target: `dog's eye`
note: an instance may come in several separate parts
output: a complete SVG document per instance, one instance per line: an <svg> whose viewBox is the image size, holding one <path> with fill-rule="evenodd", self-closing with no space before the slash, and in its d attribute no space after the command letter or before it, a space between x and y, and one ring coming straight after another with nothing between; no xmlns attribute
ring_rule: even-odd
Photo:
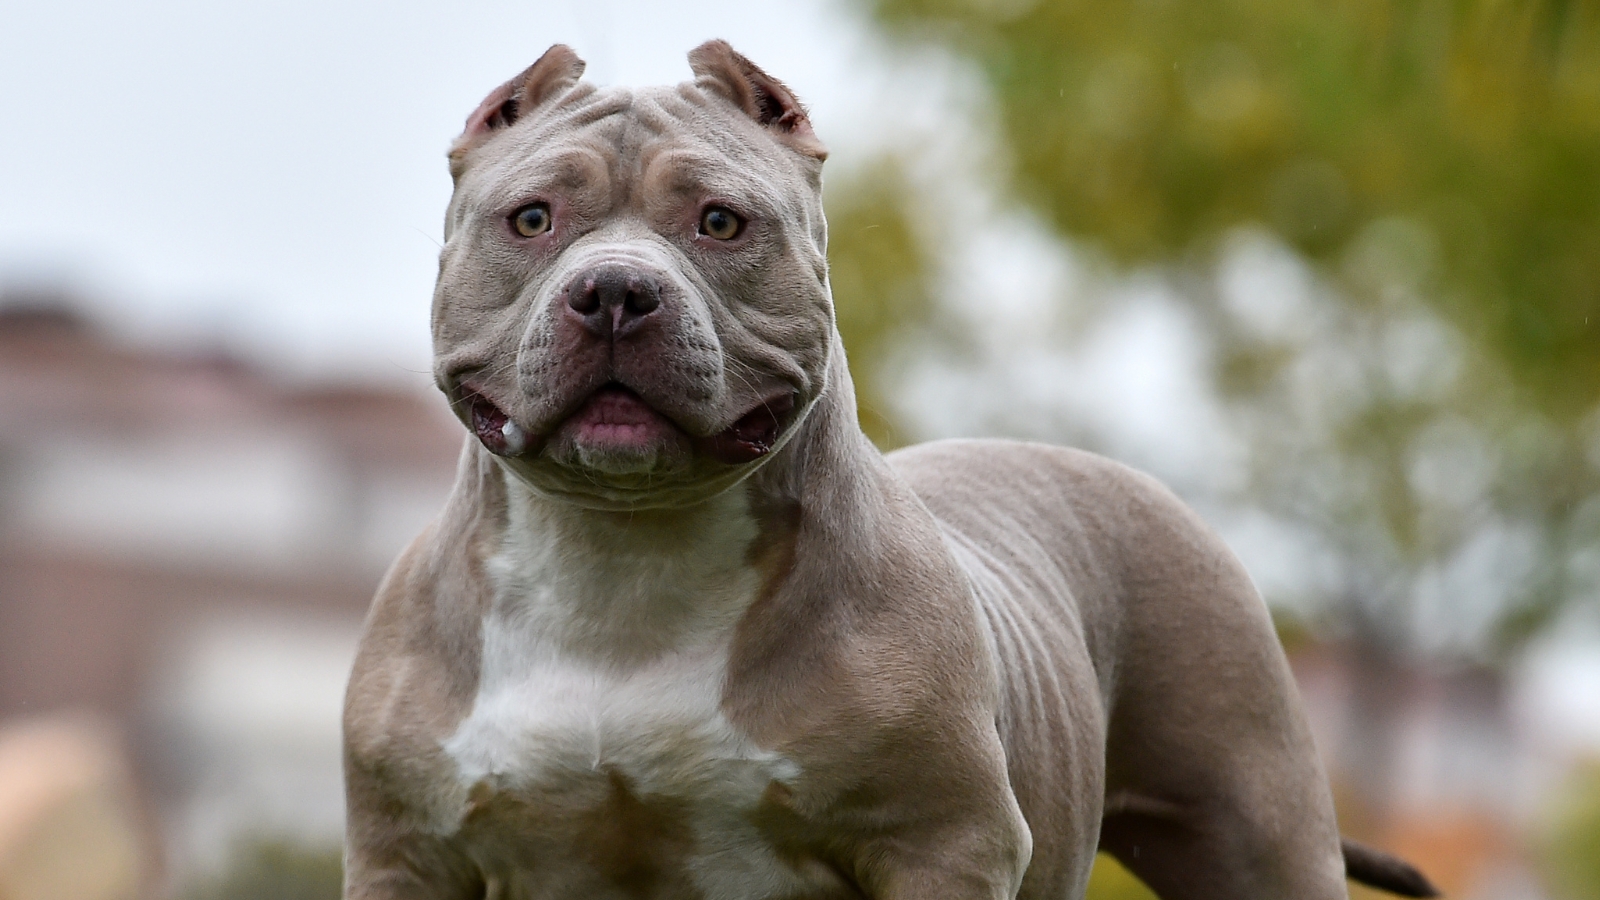
<svg viewBox="0 0 1600 900"><path fill-rule="evenodd" d="M552 223L551 211L546 203L534 203L519 209L512 214L512 224L516 231L524 237L534 237L550 230Z"/></svg>
<svg viewBox="0 0 1600 900"><path fill-rule="evenodd" d="M700 233L717 240L730 240L739 234L744 224L743 220L729 209L718 206L711 206L704 211L700 224Z"/></svg>

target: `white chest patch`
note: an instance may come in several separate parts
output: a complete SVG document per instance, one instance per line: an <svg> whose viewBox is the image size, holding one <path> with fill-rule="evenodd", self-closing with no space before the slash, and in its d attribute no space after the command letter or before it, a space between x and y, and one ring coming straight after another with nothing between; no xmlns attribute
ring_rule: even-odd
<svg viewBox="0 0 1600 900"><path fill-rule="evenodd" d="M733 628L760 588L760 577L746 559L755 528L741 492L732 491L729 503L696 526L660 530L633 522L607 535L610 525L556 520L531 504L513 509L511 537L490 565L498 593L495 608L484 618L480 685L472 710L444 745L470 798L461 819L443 828L481 846L469 848L504 897L606 896L615 877L677 879L684 894L746 899L816 891L814 873L803 874L779 859L754 824L754 814L773 782L790 782L800 774L794 763L756 746L723 715L720 705ZM493 809L482 822L473 818L478 809Z"/></svg>

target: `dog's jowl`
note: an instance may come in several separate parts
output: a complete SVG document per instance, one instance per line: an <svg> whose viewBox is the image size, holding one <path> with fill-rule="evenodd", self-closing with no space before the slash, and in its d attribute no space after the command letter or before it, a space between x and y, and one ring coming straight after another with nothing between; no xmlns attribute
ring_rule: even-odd
<svg viewBox="0 0 1600 900"><path fill-rule="evenodd" d="M348 813L346 896L350 900L515 900L1081 897L1097 850L1112 852L1166 900L1331 900L1346 897L1345 875L1423 896L1428 884L1400 861L1341 840L1295 690L1263 605L1237 561L1195 515L1152 479L1088 453L1013 442L944 442L882 456L861 433L829 295L820 184L825 151L792 92L719 41L690 53L694 80L670 88L598 88L581 80L583 62L559 45L485 99L449 153L454 182L433 309L436 381L468 432L452 499L389 572L372 609L347 695L345 737Z"/></svg>

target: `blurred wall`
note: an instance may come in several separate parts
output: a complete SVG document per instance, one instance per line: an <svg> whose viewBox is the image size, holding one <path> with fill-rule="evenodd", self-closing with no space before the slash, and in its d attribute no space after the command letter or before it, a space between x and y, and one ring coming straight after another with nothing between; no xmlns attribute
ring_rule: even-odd
<svg viewBox="0 0 1600 900"><path fill-rule="evenodd" d="M152 350L117 340L77 314L71 297L12 295L0 304L0 728L14 721L80 735L65 723L97 722L77 755L35 753L34 772L14 780L115 780L108 799L135 828L142 883L152 890L222 864L237 841L260 834L335 844L343 827L337 727L342 690L362 617L383 568L442 505L460 445L460 430L436 397L362 383L286 383L220 352ZM0 818L27 816L0 795ZM55 815L42 799L35 815Z"/></svg>

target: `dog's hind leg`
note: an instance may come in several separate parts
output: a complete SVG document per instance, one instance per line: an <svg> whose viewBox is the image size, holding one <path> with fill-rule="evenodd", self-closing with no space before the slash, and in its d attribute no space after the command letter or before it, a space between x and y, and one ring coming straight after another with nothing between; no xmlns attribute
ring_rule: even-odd
<svg viewBox="0 0 1600 900"><path fill-rule="evenodd" d="M1294 823L1251 821L1251 817L1223 806L1187 807L1124 792L1109 798L1099 845L1141 879L1163 900L1345 900L1344 867L1336 839L1330 845L1326 835L1298 833Z"/></svg>
<svg viewBox="0 0 1600 900"><path fill-rule="evenodd" d="M1345 870L1331 795L1293 679L1266 608L1241 564L1217 535L1166 491L1132 483L1129 491L1138 501L1119 509L1120 545L1130 562L1112 604L1096 615L1116 624L1117 653L1101 653L1101 668L1112 672L1106 750L1106 790L1100 844L1167 900L1346 900Z"/></svg>
<svg viewBox="0 0 1600 900"><path fill-rule="evenodd" d="M1217 615L1230 604L1220 599L1202 608L1213 615L1200 640L1170 640L1124 666L1107 745L1107 781L1100 845L1166 900L1346 900L1345 867L1331 796L1290 676L1263 612L1247 617ZM1186 610L1192 628L1196 604Z"/></svg>

